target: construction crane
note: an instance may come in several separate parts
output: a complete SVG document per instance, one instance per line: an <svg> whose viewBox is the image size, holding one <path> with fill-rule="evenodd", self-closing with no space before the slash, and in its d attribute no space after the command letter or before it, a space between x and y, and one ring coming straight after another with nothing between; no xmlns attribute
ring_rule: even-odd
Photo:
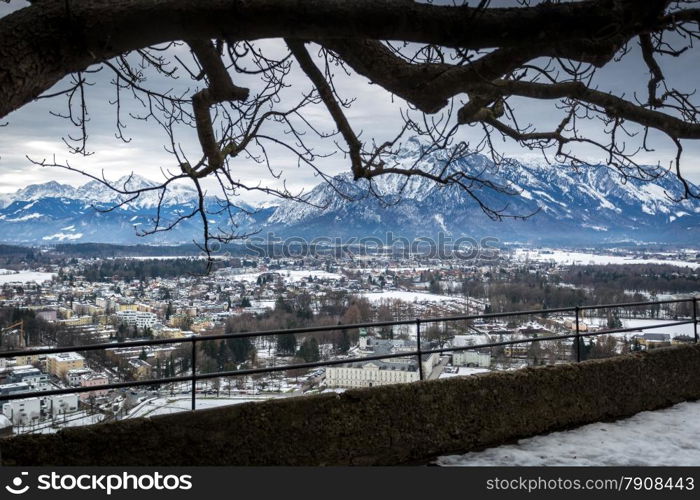
<svg viewBox="0 0 700 500"><path fill-rule="evenodd" d="M19 340L19 347L24 347L25 342L23 324L23 319L17 322L6 327L0 329L0 343L3 337L6 333L11 333L15 331L19 326L19 333L20 331Z"/></svg>

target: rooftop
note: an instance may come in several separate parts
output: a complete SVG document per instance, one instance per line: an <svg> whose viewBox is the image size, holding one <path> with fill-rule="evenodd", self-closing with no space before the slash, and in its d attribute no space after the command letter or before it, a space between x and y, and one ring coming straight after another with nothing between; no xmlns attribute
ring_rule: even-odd
<svg viewBox="0 0 700 500"><path fill-rule="evenodd" d="M63 362L70 361L75 361L84 360L84 357L76 352L69 352L65 353L48 354L47 359L52 359Z"/></svg>

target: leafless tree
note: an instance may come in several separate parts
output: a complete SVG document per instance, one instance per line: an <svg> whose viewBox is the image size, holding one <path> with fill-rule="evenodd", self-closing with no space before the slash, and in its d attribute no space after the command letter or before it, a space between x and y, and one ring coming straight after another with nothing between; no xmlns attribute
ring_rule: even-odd
<svg viewBox="0 0 700 500"><path fill-rule="evenodd" d="M497 165L507 162L498 149L504 139L543 153L549 161L577 166L585 163L580 147L597 148L608 163L626 177L653 179L664 171L639 164L638 153L651 150L653 141L664 137L675 146L675 161L669 166L685 185L685 197L700 197L684 179L680 166L684 141L700 139L695 89L685 89L666 79L664 64L692 53L700 34L700 0L652 0L516 1L512 7L494 7L489 0L444 4L406 0L211 0L204 2L181 0L38 0L0 19L0 118L36 99L66 97L65 115L75 130L64 138L72 153L89 155L86 95L98 71L111 73L117 138L128 142L123 123L131 118L159 124L174 162L159 186L138 189L112 184L104 177L90 175L116 190L127 204L148 191L157 191L163 201L173 183L189 179L199 193L199 202L175 220L163 220L159 212L148 232L167 231L184 220L200 217L204 232L203 249L210 253L212 241L226 242L243 235L235 230L236 197L246 190L312 203L301 193L240 181L235 169L241 160L256 161L274 177L282 175L270 161L269 148L281 148L336 188L339 197L347 192L323 169L325 153L314 146L323 139L345 155L354 178L372 180L383 175L422 176L441 184L459 186L493 219L513 215L484 203L483 190L514 191L454 167L454 160L475 152L486 152ZM347 75L379 87L396 97L403 124L390 138L378 139L372 131L356 131L348 112L354 97L340 94L336 82ZM598 71L631 57L650 75L643 96L598 87ZM560 116L556 125L522 122L519 106L524 100L554 104ZM411 165L396 159L397 152L408 136L422 136L423 150ZM200 149L194 158L184 152L178 138L184 128L197 136ZM214 209L206 203L202 180L214 177L220 188L219 202ZM207 216L212 210L229 215L232 225L226 229L210 227ZM335 127L326 131L315 118L318 106L324 106ZM438 152L442 168L425 168L423 159ZM277 39L284 50L268 53L262 39ZM167 79L192 78L192 88L183 91ZM139 103L142 113L124 112L126 99ZM466 141L460 133L464 128L479 132L479 139ZM307 81L291 76L300 71Z"/></svg>

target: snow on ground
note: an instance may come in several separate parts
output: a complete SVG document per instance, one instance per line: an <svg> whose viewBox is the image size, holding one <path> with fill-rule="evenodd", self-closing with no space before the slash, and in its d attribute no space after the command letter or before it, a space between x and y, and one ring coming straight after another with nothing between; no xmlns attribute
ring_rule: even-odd
<svg viewBox="0 0 700 500"><path fill-rule="evenodd" d="M275 300L251 300L251 307L256 308L263 308L261 309L267 308L274 309L275 305Z"/></svg>
<svg viewBox="0 0 700 500"><path fill-rule="evenodd" d="M18 434L30 433L35 434L51 434L56 432L62 428L83 426L95 424L100 422L104 419L104 415L100 414L88 414L85 410L58 417L53 421L43 422L35 426L23 427L15 427L14 432Z"/></svg>
<svg viewBox="0 0 700 500"><path fill-rule="evenodd" d="M198 259L201 260L209 258L205 255L162 255L160 256L129 256L128 259L135 260L167 260L186 259L194 260ZM215 260L222 260L228 257L226 256L218 255L212 255L211 258ZM126 258L124 257L117 257L115 258L107 258L110 260Z"/></svg>
<svg viewBox="0 0 700 500"><path fill-rule="evenodd" d="M35 282L40 283L46 281L50 281L55 274L53 273L49 273L29 271L25 270L14 273L0 273L0 285L5 283L20 282L24 283L31 282Z"/></svg>
<svg viewBox="0 0 700 500"><path fill-rule="evenodd" d="M79 416L72 418L67 419L63 427L75 427L89 425L98 423L104 419L104 415L100 414L95 414L91 415L85 414L83 417Z"/></svg>
<svg viewBox="0 0 700 500"><path fill-rule="evenodd" d="M343 388L326 388L319 392L326 393L335 393L340 394L344 393L347 389Z"/></svg>
<svg viewBox="0 0 700 500"><path fill-rule="evenodd" d="M694 335L694 327L692 323L660 328L651 328L652 326L676 322L685 320L663 319L659 320L651 319L621 319L623 328L637 328L644 333L661 333L668 334L673 338L683 335L693 337ZM603 317L588 317L581 321L592 326L598 326L607 328L607 318ZM616 336L625 337L631 337L635 335L639 335L639 332L629 332L625 333L615 334ZM574 316L568 316L563 318L574 322Z"/></svg>
<svg viewBox="0 0 700 500"><path fill-rule="evenodd" d="M429 271L436 270L436 268L440 268L440 266L417 266L411 267L386 265L388 266L378 267L374 266L370 267L361 267L362 271L375 272L383 272L388 270L394 272L410 272Z"/></svg>
<svg viewBox="0 0 700 500"><path fill-rule="evenodd" d="M459 367L457 372L450 372L444 371L440 374L439 378L446 378L460 376L465 376L491 372L491 370L486 368L468 367Z"/></svg>
<svg viewBox="0 0 700 500"><path fill-rule="evenodd" d="M684 261L675 259L654 259L636 258L628 256L610 255L603 255L580 252L570 252L562 250L549 250L545 253L535 250L517 249L514 254L515 259L523 261L527 260L547 262L552 261L564 265L587 265L592 264L596 265L615 264L661 264L672 265L682 267L689 267L694 269L700 267L700 263Z"/></svg>
<svg viewBox="0 0 700 500"><path fill-rule="evenodd" d="M127 418L149 417L159 415L171 414L191 410L191 397L161 397L147 400L132 409ZM259 401L271 398L267 397L254 397L208 398L198 397L196 400L196 409L204 409L237 404Z"/></svg>
<svg viewBox="0 0 700 500"><path fill-rule="evenodd" d="M572 430L547 434L521 440L516 444L491 448L478 452L440 457L436 463L445 466L698 466L700 462L700 443L696 438L700 431L700 401L681 403L663 410L642 412L630 418L609 423L596 423L583 426Z"/></svg>
<svg viewBox="0 0 700 500"><path fill-rule="evenodd" d="M372 292L361 294L371 302L376 303L385 300L401 300L407 302L436 302L440 303L447 302L455 302L466 303L466 299L462 297L441 295L437 294L395 290L390 291Z"/></svg>

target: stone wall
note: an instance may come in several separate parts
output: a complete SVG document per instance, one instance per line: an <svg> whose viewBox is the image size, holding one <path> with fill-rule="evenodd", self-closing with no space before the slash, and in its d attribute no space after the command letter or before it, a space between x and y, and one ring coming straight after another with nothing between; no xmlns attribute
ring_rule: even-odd
<svg viewBox="0 0 700 500"><path fill-rule="evenodd" d="M348 391L342 394L325 394L254 403L62 430L55 435L26 435L0 440L3 465L292 465L395 464L424 461L441 454L462 453L520 438L597 421L624 417L700 397L700 345L688 345L579 363Z"/></svg>

